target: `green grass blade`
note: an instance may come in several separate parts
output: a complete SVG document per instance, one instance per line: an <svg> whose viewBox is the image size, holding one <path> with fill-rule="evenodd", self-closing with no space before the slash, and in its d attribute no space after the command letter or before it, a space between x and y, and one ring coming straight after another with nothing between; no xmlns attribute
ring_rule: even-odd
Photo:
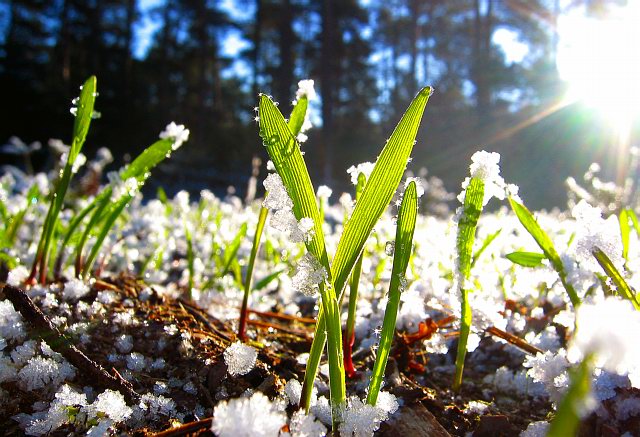
<svg viewBox="0 0 640 437"><path fill-rule="evenodd" d="M255 262L259 249L262 235L268 214L268 208L262 207L260 210L258 221L254 235L252 249L250 255L249 262L247 266L246 275L244 283L244 291L243 300L240 313L240 319L238 333L239 338L243 341L246 339L245 335L248 305L248 301L252 285L253 273Z"/></svg>
<svg viewBox="0 0 640 437"><path fill-rule="evenodd" d="M640 237L640 224L638 220L637 216L633 210L631 209L627 209L627 214L628 216L631 220L634 228L638 236Z"/></svg>
<svg viewBox="0 0 640 437"><path fill-rule="evenodd" d="M505 257L514 263L526 267L537 267L542 265L542 261L547 257L541 253L520 251L518 252L513 252L506 255Z"/></svg>
<svg viewBox="0 0 640 437"><path fill-rule="evenodd" d="M412 150L425 107L432 92L432 87L425 87L416 96L405 113L386 144L378 158L360 199L356 205L351 217L346 224L339 241L331 267L334 287L337 293L341 295L346 281L373 227L389 204L400 182ZM310 366L319 362L320 357L310 356L307 366L303 388L301 404L308 405L307 398L311 396L311 392L317 369ZM324 315L321 311L318 317L318 324L323 327L324 321ZM317 353L323 348L312 346L310 354ZM313 342L324 341L323 337L315 335Z"/></svg>
<svg viewBox="0 0 640 437"><path fill-rule="evenodd" d="M376 405L391 347L395 331L396 319L399 306L400 296L406 286L405 275L412 249L414 233L418 209L418 202L416 184L412 181L405 191L398 213L394 256L388 301L385 311L380 341L369 386L367 401L370 405Z"/></svg>
<svg viewBox="0 0 640 437"><path fill-rule="evenodd" d="M592 357L587 356L578 366L570 372L570 381L569 389L560 403L556 414L551 424L547 433L547 437L561 437L576 436L580 419L580 411L591 390Z"/></svg>
<svg viewBox="0 0 640 437"><path fill-rule="evenodd" d="M44 224L31 275L31 279L35 277L36 269L36 264L40 264L40 283L46 282L46 268L48 261L48 257L56 221L62 208L65 196L73 174L72 167L84 144L92 118L96 95L96 76L91 76L84 84L80 93L74 125L71 144L67 160L60 179L57 184Z"/></svg>
<svg viewBox="0 0 640 437"><path fill-rule="evenodd" d="M601 249L595 248L593 254L597 261L616 286L618 294L631 301L636 310L640 310L640 301L634 292L625 280L622 275L614 265L606 254Z"/></svg>
<svg viewBox="0 0 640 437"><path fill-rule="evenodd" d="M279 277L282 273L286 271L285 269L281 269L283 270L278 270L268 275L259 281L257 282L253 288L253 290L258 291L263 289L273 281Z"/></svg>
<svg viewBox="0 0 640 437"><path fill-rule="evenodd" d="M509 198L510 205L521 223L537 243L558 274L574 308L580 305L580 300L575 290L567 280L565 270L562 262L551 240L545 231L539 225L531 213L524 205L519 203L513 199Z"/></svg>
<svg viewBox="0 0 640 437"><path fill-rule="evenodd" d="M623 247L623 251L622 255L625 260L625 262L628 261L628 256L630 235L629 216L627 209L623 209L619 215L619 223L622 243Z"/></svg>
<svg viewBox="0 0 640 437"><path fill-rule="evenodd" d="M121 175L122 180L134 177L140 182L144 182L149 175L150 170L167 158L169 158L173 149L173 139L162 139L157 141L148 147L129 164L123 171Z"/></svg>
<svg viewBox="0 0 640 437"><path fill-rule="evenodd" d="M487 236L483 242L482 246L474 253L472 259L471 264L471 268L473 268L479 258L489 245L498 237L502 230L503 229L499 229L498 231Z"/></svg>
<svg viewBox="0 0 640 437"><path fill-rule="evenodd" d="M126 195L114 204L105 220L89 255L83 267L82 273L82 277L86 280L92 268L101 247L106 237L120 215L127 205L134 197L130 195Z"/></svg>
<svg viewBox="0 0 640 437"><path fill-rule="evenodd" d="M29 190L26 196L27 204L24 208L15 214L11 219L8 224L7 232L6 237L10 244L14 242L17 235L19 229L24 220L25 216L32 204L40 198L40 192L37 184L34 184Z"/></svg>
<svg viewBox="0 0 640 437"><path fill-rule="evenodd" d="M82 257L83 249L91 234L95 227L100 223L103 216L103 212L109 211L110 194L111 190L107 189L109 195L99 196L96 200L96 205L87 225L86 225L81 237L76 247L75 254L75 261L76 275L80 276L83 269L84 263Z"/></svg>
<svg viewBox="0 0 640 437"><path fill-rule="evenodd" d="M306 114L308 106L308 99L306 95L302 95L298 100L292 111L288 121L288 125L293 135L296 136L300 133Z"/></svg>
<svg viewBox="0 0 640 437"><path fill-rule="evenodd" d="M260 135L279 175L293 202L293 213L298 220L304 217L310 217L314 223L314 234L306 244L308 251L317 259L327 272L328 278L328 287L320 283L320 292L323 310L326 315L326 325L329 341L328 349L330 380L330 392L333 422L336 426L340 422L346 399L345 377L343 363L340 315L338 303L332 282L320 216L312 183L298 143L279 110L269 97L261 95L259 105Z"/></svg>
<svg viewBox="0 0 640 437"><path fill-rule="evenodd" d="M241 226L239 231L234 238L234 239L227 247L225 251L224 266L219 276L222 277L226 275L230 271L232 262L236 257L238 251L243 239L245 238L248 228L247 223L243 223Z"/></svg>
<svg viewBox="0 0 640 437"><path fill-rule="evenodd" d="M478 220L483 209L484 187L483 179L472 177L466 190L462 214L458 223L458 231L456 243L458 259L459 289L461 294L461 310L460 333L455 365L456 369L454 378L453 389L459 390L462 383L462 377L472 319L472 314L468 299L468 291L465 286L465 282L470 276L472 252Z"/></svg>

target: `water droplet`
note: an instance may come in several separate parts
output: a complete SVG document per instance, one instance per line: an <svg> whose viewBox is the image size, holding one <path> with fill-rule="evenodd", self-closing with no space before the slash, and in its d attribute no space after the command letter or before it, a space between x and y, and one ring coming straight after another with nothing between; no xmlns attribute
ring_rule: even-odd
<svg viewBox="0 0 640 437"><path fill-rule="evenodd" d="M394 255L395 247L395 242L393 241L387 241L385 245L385 254L388 256L392 256Z"/></svg>
<svg viewBox="0 0 640 437"><path fill-rule="evenodd" d="M399 290L401 293L405 291L407 286L407 280L406 278L402 273L398 274L399 284Z"/></svg>
<svg viewBox="0 0 640 437"><path fill-rule="evenodd" d="M428 86L424 88L423 88L420 93L423 96L428 97L432 94L433 90L433 88L429 86Z"/></svg>
<svg viewBox="0 0 640 437"><path fill-rule="evenodd" d="M275 145L280 139L279 135L277 134L273 134L270 138L269 136L268 143L270 145Z"/></svg>

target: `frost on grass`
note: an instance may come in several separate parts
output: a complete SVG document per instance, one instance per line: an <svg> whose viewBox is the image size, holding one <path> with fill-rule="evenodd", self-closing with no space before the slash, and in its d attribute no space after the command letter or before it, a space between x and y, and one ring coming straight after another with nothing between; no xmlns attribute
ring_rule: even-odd
<svg viewBox="0 0 640 437"><path fill-rule="evenodd" d="M590 206L586 201L582 200L571 211L577 226L574 247L575 257L582 267L595 272L601 272L601 269L593 254L596 249L600 249L613 263L620 271L623 271L622 246L619 227L616 216L612 215L608 220L603 220L601 209Z"/></svg>
<svg viewBox="0 0 640 437"><path fill-rule="evenodd" d="M374 163L370 162L363 162L356 166L352 166L346 171L350 176L352 184L357 186L358 178L360 173L364 174L367 180L368 181L371 174L375 165Z"/></svg>
<svg viewBox="0 0 640 437"><path fill-rule="evenodd" d="M272 173L267 176L263 183L267 194L263 202L264 207L270 209L273 213L270 222L272 227L288 235L290 240L295 243L308 241L313 234L314 224L312 218L303 217L298 222L293 212L293 202L290 197L283 184L281 177L276 173Z"/></svg>
<svg viewBox="0 0 640 437"><path fill-rule="evenodd" d="M257 392L249 398L239 398L221 402L214 408L212 430L218 437L278 437L281 428L286 422L286 416L284 412L278 410L277 406L273 403L261 392Z"/></svg>
<svg viewBox="0 0 640 437"><path fill-rule="evenodd" d="M165 127L165 128L159 135L160 139L173 139L173 144L172 148L175 152L182 144L188 140L190 132L184 125L178 125L174 122L172 122Z"/></svg>
<svg viewBox="0 0 640 437"><path fill-rule="evenodd" d="M466 191L471 179L476 178L481 179L484 183L484 192L483 205L485 206L492 197L502 200L505 198L505 193L506 185L503 178L500 175L500 169L499 164L500 158L500 154L493 152L487 152L483 150L475 153L472 157L472 163L470 166L470 176L465 179L462 184L463 191L458 195L458 200L463 204Z"/></svg>
<svg viewBox="0 0 640 437"><path fill-rule="evenodd" d="M245 375L251 371L255 366L257 358L257 349L238 341L230 345L224 352L224 360L227 365L229 374L233 376Z"/></svg>
<svg viewBox="0 0 640 437"><path fill-rule="evenodd" d="M308 253L299 260L297 267L296 272L292 279L292 288L308 296L313 296L319 291L319 284L323 283L327 278L327 272L317 259L312 254Z"/></svg>
<svg viewBox="0 0 640 437"><path fill-rule="evenodd" d="M292 103L295 106L301 98L306 97L310 101L315 100L317 97L314 87L314 80L302 80L298 82L298 88L295 99ZM296 138L298 142L303 143L307 141L308 137L305 133L311 128L313 127L310 118L309 112L311 110L307 109L303 123L298 134Z"/></svg>

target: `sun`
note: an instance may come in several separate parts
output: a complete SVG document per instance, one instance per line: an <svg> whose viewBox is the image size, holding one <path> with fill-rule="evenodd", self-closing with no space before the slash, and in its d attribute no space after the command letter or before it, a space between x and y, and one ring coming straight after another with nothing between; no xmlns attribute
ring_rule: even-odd
<svg viewBox="0 0 640 437"><path fill-rule="evenodd" d="M560 77L568 83L567 101L578 101L596 109L621 133L640 117L640 1L630 0L626 6L614 7L608 12L606 17L587 17L583 11L575 10L561 17L558 23L559 41L557 60Z"/></svg>

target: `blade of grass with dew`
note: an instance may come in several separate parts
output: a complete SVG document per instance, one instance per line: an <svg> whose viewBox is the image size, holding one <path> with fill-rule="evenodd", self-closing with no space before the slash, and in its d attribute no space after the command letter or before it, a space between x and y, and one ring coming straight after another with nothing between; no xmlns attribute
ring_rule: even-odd
<svg viewBox="0 0 640 437"><path fill-rule="evenodd" d="M230 244L225 251L224 262L224 266L222 270L219 275L221 277L225 276L230 270L232 262L236 256L243 239L246 237L247 230L248 228L247 223L243 223L240 228L234 239Z"/></svg>
<svg viewBox="0 0 640 437"><path fill-rule="evenodd" d="M626 263L628 259L629 244L630 236L629 215L626 208L620 211L619 218L619 224L621 236L621 240L623 248L623 252L622 255Z"/></svg>
<svg viewBox="0 0 640 437"><path fill-rule="evenodd" d="M245 341L246 326L248 306L248 301L251 290L255 261L259 250L262 235L268 214L268 208L261 207L253 241L252 249L250 255L249 262L247 266L246 274L244 284L244 294L240 314L240 318L238 332L238 337L243 341Z"/></svg>
<svg viewBox="0 0 640 437"><path fill-rule="evenodd" d="M27 193L26 197L27 205L19 211L13 216L9 222L6 236L9 242L9 243L13 244L15 240L18 230L23 222L25 216L32 204L38 201L40 197L40 192L37 184L33 184Z"/></svg>
<svg viewBox="0 0 640 437"><path fill-rule="evenodd" d="M323 309L327 316L327 334L329 338L328 354L329 360L329 376L332 418L335 428L341 422L346 400L346 390L342 351L340 314L335 290L332 286L331 274L315 193L299 145L280 112L268 96L260 95L259 114L260 135L279 175L293 202L293 212L297 220L307 216L314 221L313 235L306 245L310 254L316 258L326 270L328 282L319 286Z"/></svg>
<svg viewBox="0 0 640 437"><path fill-rule="evenodd" d="M354 266L351 276L349 291L348 314L345 330L345 334L343 338L343 346L346 375L351 379L357 374L353 364L352 354L352 350L355 339L355 320L358 295L358 288L360 280L364 251L364 249L360 254ZM357 202L363 190L366 183L366 176L362 173L360 173L357 180L355 197Z"/></svg>
<svg viewBox="0 0 640 437"><path fill-rule="evenodd" d="M580 305L580 300L574 288L567 280L566 274L563 263L547 233L541 228L529 210L522 204L510 197L509 202L514 212L521 223L534 239L541 249L556 271L565 289L574 308Z"/></svg>
<svg viewBox="0 0 640 437"><path fill-rule="evenodd" d="M559 437L576 436L580 420L581 412L591 392L592 357L588 355L577 367L570 372L570 384L568 390L558 406L557 412L551 423L546 437Z"/></svg>
<svg viewBox="0 0 640 437"><path fill-rule="evenodd" d="M342 300L344 286L358 257L371 231L389 204L401 180L413 148L424 110L432 92L432 87L424 87L417 95L411 103L378 157L376 163L350 218L347 222L338 244L331 266L334 288ZM321 353L323 348L314 346L316 342L324 342L324 314L320 312L304 379L301 400L301 407L308 411L314 382L320 357L313 356L314 353Z"/></svg>
<svg viewBox="0 0 640 437"><path fill-rule="evenodd" d="M636 310L640 310L640 301L635 293L628 284L622 275L609 258L603 251L598 248L595 248L592 253L599 264L615 285L619 294L626 299L631 301Z"/></svg>
<svg viewBox="0 0 640 437"><path fill-rule="evenodd" d="M474 253L472 259L471 263L471 267L472 269L475 265L477 261L482 254L493 241L498 237L502 230L503 229L499 229L498 231L487 236L483 242L482 246Z"/></svg>
<svg viewBox="0 0 640 437"><path fill-rule="evenodd" d="M40 283L45 284L47 273L46 268L55 225L63 205L64 199L73 174L73 165L85 142L94 111L94 107L96 95L96 76L91 76L83 85L78 102L77 111L74 122L72 141L68 154L67 161L55 189L44 224L29 280L35 279L39 265Z"/></svg>
<svg viewBox="0 0 640 437"><path fill-rule="evenodd" d="M541 253L531 252L519 251L507 254L505 257L514 263L520 265L524 267L537 267L542 265L542 261L547 257Z"/></svg>
<svg viewBox="0 0 640 437"><path fill-rule="evenodd" d="M412 180L405 190L398 213L394 255L391 279L389 287L388 300L384 316L380 340L368 390L367 401L372 406L376 405L391 348L396 326L396 321L400 297L406 286L405 276L413 246L413 239L418 209L418 202L416 184Z"/></svg>
<svg viewBox="0 0 640 437"><path fill-rule="evenodd" d="M470 332L472 320L472 311L469 303L466 282L470 276L472 252L475 239L475 234L479 218L483 208L484 188L484 183L482 179L472 177L466 189L463 210L459 218L456 245L458 258L457 263L458 277L457 281L461 300L461 310L460 333L455 364L455 371L453 389L457 392L461 386L467 348L468 339Z"/></svg>

